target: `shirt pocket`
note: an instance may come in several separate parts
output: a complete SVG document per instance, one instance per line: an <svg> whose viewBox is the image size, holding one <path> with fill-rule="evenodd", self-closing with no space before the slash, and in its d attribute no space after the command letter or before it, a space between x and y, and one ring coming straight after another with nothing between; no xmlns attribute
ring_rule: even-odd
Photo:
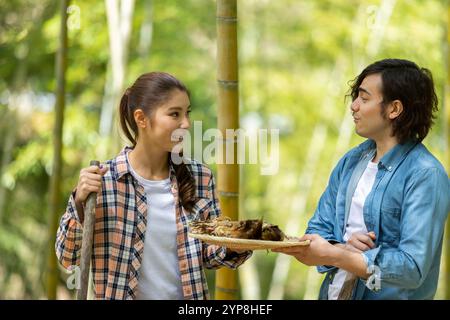
<svg viewBox="0 0 450 320"><path fill-rule="evenodd" d="M381 224L380 237L380 241L390 245L393 245L397 246L399 242L400 238L400 229L401 209L397 207L385 205L382 205L381 210Z"/></svg>

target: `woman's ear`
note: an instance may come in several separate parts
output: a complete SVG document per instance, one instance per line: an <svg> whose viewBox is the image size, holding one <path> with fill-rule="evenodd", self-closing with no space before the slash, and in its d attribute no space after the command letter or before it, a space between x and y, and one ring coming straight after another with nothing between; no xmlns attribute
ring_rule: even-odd
<svg viewBox="0 0 450 320"><path fill-rule="evenodd" d="M391 120L393 120L399 116L403 111L403 105L401 101L399 100L394 100L391 104L390 109L388 114L388 118Z"/></svg>
<svg viewBox="0 0 450 320"><path fill-rule="evenodd" d="M147 127L148 123L148 119L142 109L136 109L133 114L134 118L135 121L138 127L143 129Z"/></svg>

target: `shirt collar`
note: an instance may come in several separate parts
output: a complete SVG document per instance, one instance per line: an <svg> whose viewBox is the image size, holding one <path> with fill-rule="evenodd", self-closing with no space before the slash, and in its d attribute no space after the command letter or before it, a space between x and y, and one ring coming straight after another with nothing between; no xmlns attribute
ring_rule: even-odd
<svg viewBox="0 0 450 320"><path fill-rule="evenodd" d="M123 148L119 154L115 159L115 176L116 180L120 180L121 178L127 174L131 174L131 170L127 157L127 153L131 151L132 149L133 148L127 146Z"/></svg>
<svg viewBox="0 0 450 320"><path fill-rule="evenodd" d="M415 140L411 139L402 144L400 143L392 148L380 159L378 168L384 168L389 171L394 170L396 166L400 163L413 147L419 143ZM359 146L359 150L360 149L364 157L369 156L374 156L376 151L376 144L372 139L368 139Z"/></svg>
<svg viewBox="0 0 450 320"><path fill-rule="evenodd" d="M414 140L409 140L402 144L400 143L396 145L387 152L380 160L380 165L384 167L386 170L391 171L400 163L413 147L417 145L418 142Z"/></svg>

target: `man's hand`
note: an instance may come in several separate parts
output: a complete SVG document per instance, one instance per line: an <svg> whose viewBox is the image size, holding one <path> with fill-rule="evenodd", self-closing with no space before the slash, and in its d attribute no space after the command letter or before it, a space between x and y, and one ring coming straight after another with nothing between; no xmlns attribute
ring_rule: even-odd
<svg viewBox="0 0 450 320"><path fill-rule="evenodd" d="M372 230L371 232L365 233L354 233L343 247L345 249L355 252L361 253L361 252L369 250L375 248L375 243L372 241L375 241L376 237L375 233Z"/></svg>
<svg viewBox="0 0 450 320"><path fill-rule="evenodd" d="M308 234L300 238L301 241L307 240L311 241L309 246L301 246L285 248L274 249L271 251L284 253L295 257L299 261L308 266L320 266L318 265L334 266L338 268L343 269L360 277L365 279L369 276L367 273L367 266L362 254L353 252L331 244L320 236L316 234Z"/></svg>
<svg viewBox="0 0 450 320"><path fill-rule="evenodd" d="M273 252L278 252L287 254L295 257L299 261L306 265L310 266L325 265L331 265L333 253L338 249L320 236L316 234L309 234L305 235L299 239L300 241L311 240L310 244L307 246L302 246L283 248L272 249Z"/></svg>

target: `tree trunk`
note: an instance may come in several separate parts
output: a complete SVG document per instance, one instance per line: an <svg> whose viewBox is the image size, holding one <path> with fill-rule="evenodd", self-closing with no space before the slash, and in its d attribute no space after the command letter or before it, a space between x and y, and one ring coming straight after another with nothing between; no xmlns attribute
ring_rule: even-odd
<svg viewBox="0 0 450 320"><path fill-rule="evenodd" d="M140 29L138 50L142 65L142 68L146 73L150 66L150 52L152 44L153 38L153 0L146 0L144 10L144 15L142 24Z"/></svg>
<svg viewBox="0 0 450 320"><path fill-rule="evenodd" d="M226 143L222 146L222 150L226 149L225 145L229 143L233 143L234 154L232 164L218 164L218 193L223 215L227 216L234 220L238 220L239 188L239 166L237 163L237 147L234 137L230 137L226 137L226 129L237 129L239 125L238 75L237 27L237 0L217 0L217 8L216 12L217 16L217 54L218 70L217 75L218 97L218 126ZM215 297L217 299L238 299L238 286L237 271L223 268L217 271ZM222 154L226 155L226 151ZM226 139L231 138L231 141Z"/></svg>
<svg viewBox="0 0 450 320"><path fill-rule="evenodd" d="M16 138L17 128L17 124L16 113L15 109L7 107L5 118L8 121L5 121L5 132L3 144L3 152L0 163L0 172L3 174L9 163L11 162L12 154ZM0 224L2 224L4 216L4 212L6 211L7 187L0 183ZM11 96L15 97L16 93L14 91ZM13 101L16 99L12 98L9 100Z"/></svg>
<svg viewBox="0 0 450 320"><path fill-rule="evenodd" d="M108 67L105 91L105 95L101 112L99 131L100 135L104 137L111 137L109 145L112 149L120 148L121 144L119 136L117 134L117 130L113 130L120 99L124 89L124 82L126 78L126 67L128 59L128 52L134 6L134 0L127 0L123 1L115 0L105 0L108 26L110 49L110 59ZM98 150L97 158L101 159L105 158L110 152L117 152L117 150L107 150L106 145Z"/></svg>
<svg viewBox="0 0 450 320"><path fill-rule="evenodd" d="M65 100L65 75L67 63L67 49L68 45L67 26L67 10L70 0L62 0L60 11L60 27L59 48L56 59L56 77L57 83L56 94L55 117L55 121L53 134L54 150L52 172L50 184L50 214L49 233L47 283L47 298L52 300L56 299L56 295L58 280L58 276L57 263L54 246L58 220L61 212L60 203L62 162L62 140Z"/></svg>
<svg viewBox="0 0 450 320"><path fill-rule="evenodd" d="M26 80L27 72L27 62L28 54L18 61L19 62L15 70L14 80L10 89L11 91L5 116L3 116L1 126L5 125L5 133L3 137L3 152L0 163L0 173L4 173L10 163L12 158L12 154L16 141L18 129L18 124L25 116L20 113L20 103L22 103L20 97L23 94L28 94L28 88ZM0 183L0 225L3 221L4 215L6 208L6 202L7 188ZM31 44L27 43L27 47ZM26 115L28 117L32 115Z"/></svg>

